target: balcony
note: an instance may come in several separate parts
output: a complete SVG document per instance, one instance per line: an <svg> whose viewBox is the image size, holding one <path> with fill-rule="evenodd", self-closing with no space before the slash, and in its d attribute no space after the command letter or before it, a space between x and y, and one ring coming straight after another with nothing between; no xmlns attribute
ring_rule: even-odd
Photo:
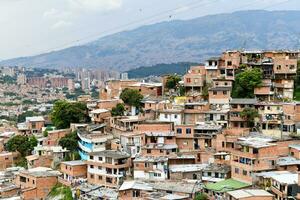
<svg viewBox="0 0 300 200"><path fill-rule="evenodd" d="M287 89L294 88L294 84L292 82L290 83L276 83L273 85L277 88L282 88Z"/></svg>
<svg viewBox="0 0 300 200"><path fill-rule="evenodd" d="M89 148L85 146L79 141L78 142L79 148L86 152L90 153L91 151L92 153L92 149Z"/></svg>
<svg viewBox="0 0 300 200"><path fill-rule="evenodd" d="M239 116L230 116L229 121L233 121L232 122L236 121L240 122L241 121L248 121L243 118Z"/></svg>

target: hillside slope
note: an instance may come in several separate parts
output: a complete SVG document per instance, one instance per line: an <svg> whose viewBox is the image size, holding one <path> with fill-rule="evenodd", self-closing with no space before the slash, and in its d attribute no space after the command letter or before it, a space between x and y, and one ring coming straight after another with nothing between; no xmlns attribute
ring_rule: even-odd
<svg viewBox="0 0 300 200"><path fill-rule="evenodd" d="M124 71L141 66L151 66L160 63L195 62L200 62L209 56L218 54L224 50L245 48L250 49L292 49L299 48L300 28L298 21L300 18L300 11L241 11L236 13L212 15L185 21L177 21L165 22L141 27L135 30L122 32L108 36L82 46L78 46L36 56L19 58L2 61L0 65L16 65L46 67L75 66L96 67L104 69L109 68Z"/></svg>

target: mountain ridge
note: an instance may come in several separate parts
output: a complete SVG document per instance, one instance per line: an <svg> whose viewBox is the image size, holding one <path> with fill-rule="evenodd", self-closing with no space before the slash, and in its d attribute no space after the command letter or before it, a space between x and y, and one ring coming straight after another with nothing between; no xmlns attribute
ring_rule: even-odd
<svg viewBox="0 0 300 200"><path fill-rule="evenodd" d="M230 49L240 49L244 48L249 49L298 49L300 45L299 39L300 33L300 28L297 21L300 17L300 11L275 11L252 10L248 11L240 11L229 13L210 15L188 20L177 20L148 25L103 37L89 43L39 55L27 57L23 57L0 61L0 65L15 65L39 67L60 67L64 66L77 67L89 67L125 71L142 66L150 66L161 63L192 62L202 62L207 57L220 54L222 51Z"/></svg>

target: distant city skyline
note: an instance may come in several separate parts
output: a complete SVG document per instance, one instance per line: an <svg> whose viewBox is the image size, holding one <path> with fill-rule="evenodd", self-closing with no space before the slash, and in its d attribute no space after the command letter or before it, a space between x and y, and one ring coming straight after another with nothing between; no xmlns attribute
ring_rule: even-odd
<svg viewBox="0 0 300 200"><path fill-rule="evenodd" d="M44 0L42 4L39 0L0 0L0 23L1 27L0 36L0 60L23 56L35 55L86 43L95 40L100 37L121 31L128 30L144 25L165 21L190 19L210 14L226 13L241 10L261 9L272 10L300 10L300 3L295 0L204 0L164 0L163 2L160 0L143 1L139 0Z"/></svg>

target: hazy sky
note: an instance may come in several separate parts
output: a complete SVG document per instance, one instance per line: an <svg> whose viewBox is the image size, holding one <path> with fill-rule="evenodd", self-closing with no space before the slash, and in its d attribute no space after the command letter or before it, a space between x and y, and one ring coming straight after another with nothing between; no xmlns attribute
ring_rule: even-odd
<svg viewBox="0 0 300 200"><path fill-rule="evenodd" d="M142 25L163 21L178 19L188 19L203 16L203 15L254 9L281 10L300 10L300 0L0 0L0 60L22 56L34 55L71 46L78 45L118 31L132 29Z"/></svg>

